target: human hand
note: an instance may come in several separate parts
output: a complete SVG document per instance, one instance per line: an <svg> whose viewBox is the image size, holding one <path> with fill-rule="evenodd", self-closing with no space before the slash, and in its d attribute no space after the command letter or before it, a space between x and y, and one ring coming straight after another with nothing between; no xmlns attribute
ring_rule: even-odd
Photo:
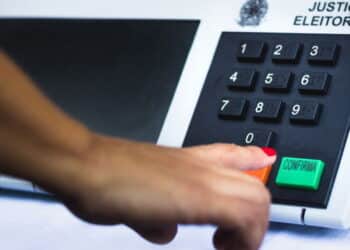
<svg viewBox="0 0 350 250"><path fill-rule="evenodd" d="M213 239L217 249L232 249L255 250L259 247L268 223L269 201L269 193L261 182L243 173L242 170L270 166L276 161L276 156L268 157L258 147L244 147L220 144L182 149L168 148L105 137L94 134L82 124L66 114L43 95L32 80L0 49L0 118L2 122L0 128L0 172L9 175L29 180L58 196L74 214L88 222L103 224L126 224L150 241L158 243L167 243L175 237L178 224L212 224L219 227Z"/></svg>
<svg viewBox="0 0 350 250"><path fill-rule="evenodd" d="M260 245L268 224L268 220L270 197L268 191L260 181L245 174L241 170L248 169L253 169L272 165L277 157L269 157L259 148L220 144L180 149L169 148L104 137L96 136L83 160L79 170L81 175L76 186L75 195L61 196L70 210L80 218L91 223L112 225L117 224L126 224L145 238L156 243L167 243L175 237L178 224L211 224L219 226L214 237L214 244L217 249L239 249L256 250Z"/></svg>

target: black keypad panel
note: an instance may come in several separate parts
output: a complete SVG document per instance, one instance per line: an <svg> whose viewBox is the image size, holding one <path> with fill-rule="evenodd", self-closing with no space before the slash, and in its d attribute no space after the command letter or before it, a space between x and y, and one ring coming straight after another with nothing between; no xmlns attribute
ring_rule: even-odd
<svg viewBox="0 0 350 250"><path fill-rule="evenodd" d="M254 145L262 147L268 146L277 149L278 158L272 169L267 185L272 195L273 202L277 204L295 205L322 208L327 207L349 129L350 107L350 35L342 35L256 33L223 33L196 108L184 142L184 147L218 142L239 144L245 146ZM325 164L318 184L306 183L299 187L287 184L285 175L286 167L281 172L282 166L288 167L291 159L312 159Z"/></svg>

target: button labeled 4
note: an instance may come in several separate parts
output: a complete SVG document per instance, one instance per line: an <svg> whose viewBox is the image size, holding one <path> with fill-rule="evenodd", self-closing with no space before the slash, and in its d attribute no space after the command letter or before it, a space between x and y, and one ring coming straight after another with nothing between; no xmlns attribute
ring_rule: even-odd
<svg viewBox="0 0 350 250"><path fill-rule="evenodd" d="M237 89L252 90L254 87L256 82L257 74L255 70L249 69L234 69L228 78L228 87L233 89Z"/></svg>

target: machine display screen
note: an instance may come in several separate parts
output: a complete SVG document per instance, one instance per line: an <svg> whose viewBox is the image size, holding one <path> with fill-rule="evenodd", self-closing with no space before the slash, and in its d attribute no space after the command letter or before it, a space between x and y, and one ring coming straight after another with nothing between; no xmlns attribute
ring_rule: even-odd
<svg viewBox="0 0 350 250"><path fill-rule="evenodd" d="M147 20L89 20L67 19L0 19L0 47L4 50L24 69L46 94L53 100L65 111L83 122L90 128L101 133L133 139L152 142L156 142L194 38L199 22L195 21Z"/></svg>

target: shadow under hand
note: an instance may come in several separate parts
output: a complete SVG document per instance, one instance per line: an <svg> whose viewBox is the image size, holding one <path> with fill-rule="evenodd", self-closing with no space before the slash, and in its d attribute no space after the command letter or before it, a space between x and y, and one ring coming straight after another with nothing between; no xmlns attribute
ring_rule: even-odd
<svg viewBox="0 0 350 250"><path fill-rule="evenodd" d="M54 196L44 195L45 194L40 194L25 192L15 191L0 189L0 198L3 198L15 200L19 200L23 201L24 200L29 201L33 201L47 203L57 203L57 201Z"/></svg>
<svg viewBox="0 0 350 250"><path fill-rule="evenodd" d="M311 238L331 238L348 236L349 235L349 231L347 230L343 230L331 229L316 227L307 226L295 225L287 224L275 223L271 223L269 228L269 232L276 234L277 233L282 233L287 234L298 237Z"/></svg>

